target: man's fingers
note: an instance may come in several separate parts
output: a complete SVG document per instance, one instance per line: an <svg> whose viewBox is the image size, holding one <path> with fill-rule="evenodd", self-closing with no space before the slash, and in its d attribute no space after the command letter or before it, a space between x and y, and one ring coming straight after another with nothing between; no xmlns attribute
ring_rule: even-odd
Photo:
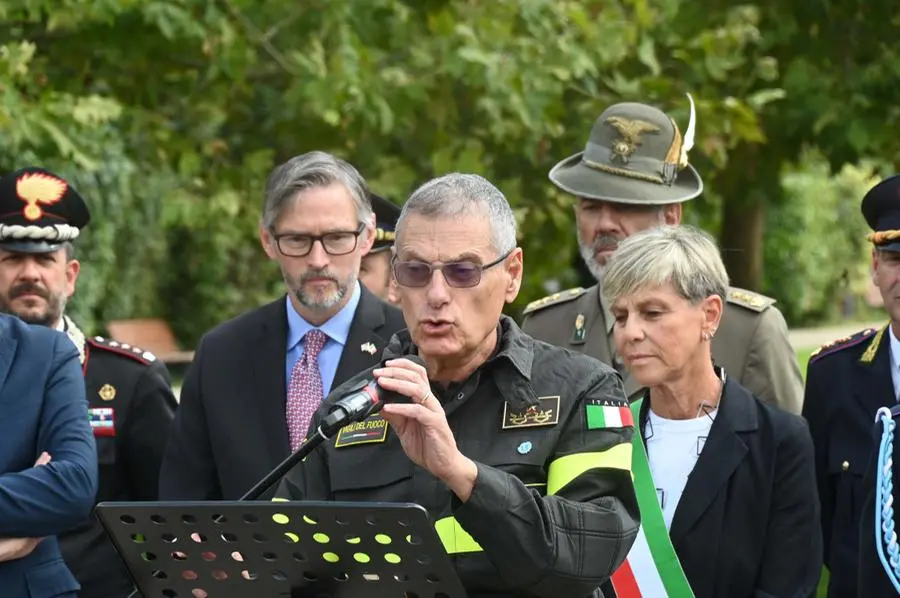
<svg viewBox="0 0 900 598"><path fill-rule="evenodd" d="M419 396L422 392L420 388L420 383L390 377L380 377L378 380L378 385L387 390L391 390L410 398L415 401L419 400Z"/></svg>
<svg viewBox="0 0 900 598"><path fill-rule="evenodd" d="M35 467L48 464L51 460L51 456L45 451L40 454L34 465Z"/></svg>
<svg viewBox="0 0 900 598"><path fill-rule="evenodd" d="M408 370L420 374L423 379L427 379L427 371L425 367L408 359L402 358L398 358L385 361L385 365L389 367L396 367Z"/></svg>
<svg viewBox="0 0 900 598"><path fill-rule="evenodd" d="M423 405L417 404L389 403L384 405L382 411L386 416L391 415L400 416L418 421L423 424L433 423L434 412Z"/></svg>
<svg viewBox="0 0 900 598"><path fill-rule="evenodd" d="M385 377L395 379L404 380L417 383L418 384L422 384L424 379L423 375L418 372L399 367L387 367L383 368L378 368L373 372L379 380Z"/></svg>

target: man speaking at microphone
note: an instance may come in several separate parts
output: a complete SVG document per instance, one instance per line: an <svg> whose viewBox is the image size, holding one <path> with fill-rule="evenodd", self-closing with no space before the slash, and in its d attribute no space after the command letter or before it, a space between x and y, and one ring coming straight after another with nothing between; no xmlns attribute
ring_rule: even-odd
<svg viewBox="0 0 900 598"><path fill-rule="evenodd" d="M318 447L287 474L275 495L280 499L414 502L426 507L470 597L546 598L600 596L598 588L622 563L635 538L639 517L630 475L632 424L619 374L599 361L532 339L501 311L518 294L523 274L523 254L516 244L516 222L506 198L496 187L477 175L452 174L424 183L407 201L398 220L392 268L398 285L397 295L408 329L394 335L384 352L382 366L366 370L333 391L313 418L309 433L314 433L334 403L371 376L387 394L396 393L409 401L389 403L361 424L346 427ZM426 368L402 356L417 355Z"/></svg>

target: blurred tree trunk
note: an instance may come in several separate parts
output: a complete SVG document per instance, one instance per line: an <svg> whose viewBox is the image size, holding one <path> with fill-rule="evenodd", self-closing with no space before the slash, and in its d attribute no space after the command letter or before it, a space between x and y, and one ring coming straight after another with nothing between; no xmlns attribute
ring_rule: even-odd
<svg viewBox="0 0 900 598"><path fill-rule="evenodd" d="M782 193L780 183L780 165L774 156L766 156L765 149L758 145L745 143L738 146L731 155L726 169L716 180L716 191L722 196L722 219L719 240L724 262L733 286L759 291L763 284L763 250L765 227L766 205L780 200Z"/></svg>

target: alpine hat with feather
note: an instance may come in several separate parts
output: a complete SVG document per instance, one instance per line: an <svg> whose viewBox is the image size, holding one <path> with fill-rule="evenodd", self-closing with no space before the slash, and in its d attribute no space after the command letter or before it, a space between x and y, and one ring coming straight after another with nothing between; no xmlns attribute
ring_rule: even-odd
<svg viewBox="0 0 900 598"><path fill-rule="evenodd" d="M657 108L645 104L629 102L616 104L606 109L595 122L584 150L556 164L549 174L550 180L563 191L582 198L628 204L660 205L683 202L698 196L703 190L702 180L697 172L688 162L688 152L693 147L696 121L693 99L688 95L690 106L690 121L683 136L674 120Z"/></svg>

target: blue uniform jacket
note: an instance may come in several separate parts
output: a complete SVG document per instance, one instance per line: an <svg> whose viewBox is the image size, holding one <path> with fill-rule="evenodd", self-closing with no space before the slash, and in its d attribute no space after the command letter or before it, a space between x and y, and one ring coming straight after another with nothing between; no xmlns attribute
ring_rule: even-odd
<svg viewBox="0 0 900 598"><path fill-rule="evenodd" d="M45 537L32 553L24 558L0 562L0 586L4 598L73 598L79 586L62 559L55 535L83 521L90 514L98 484L96 449L87 411L84 381L75 347L64 335L47 327L26 325L15 317L0 314L0 538ZM34 463L43 450L52 456L50 464L34 467Z"/></svg>

